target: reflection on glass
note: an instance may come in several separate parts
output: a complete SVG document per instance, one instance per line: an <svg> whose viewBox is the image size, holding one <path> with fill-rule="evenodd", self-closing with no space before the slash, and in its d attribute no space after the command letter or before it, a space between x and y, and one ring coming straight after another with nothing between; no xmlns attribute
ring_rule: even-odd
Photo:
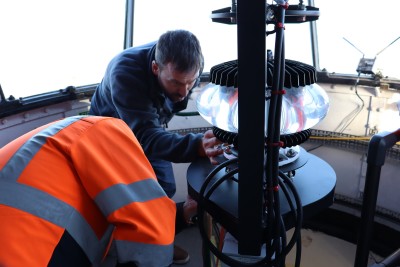
<svg viewBox="0 0 400 267"><path fill-rule="evenodd" d="M286 94L283 95L282 103L281 124L281 134L289 134L309 129L321 121L326 115L329 109L329 100L327 94L321 87L316 84L295 88L286 88ZM238 121L238 88L222 86L210 83L202 89L196 100L197 108L200 114L203 118L214 126L226 131L237 133L239 128ZM267 98L265 106L265 118L268 118L269 101ZM264 126L267 127L267 122Z"/></svg>

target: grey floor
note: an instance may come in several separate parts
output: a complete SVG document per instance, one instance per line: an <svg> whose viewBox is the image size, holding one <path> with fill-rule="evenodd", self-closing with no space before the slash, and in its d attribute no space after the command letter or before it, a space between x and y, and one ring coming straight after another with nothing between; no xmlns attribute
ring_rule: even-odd
<svg viewBox="0 0 400 267"><path fill-rule="evenodd" d="M201 239L198 228L195 226L185 229L185 230L177 235L176 238L175 243L183 248L188 252L190 256L190 260L187 264L183 265L172 265L175 266L196 267L200 267L203 266L203 262L201 252Z"/></svg>
<svg viewBox="0 0 400 267"><path fill-rule="evenodd" d="M175 243L189 252L190 257L190 261L184 265L172 265L174 266L197 267L203 266L202 261L202 257L201 250L202 242L199 230L197 226L192 226L185 229L176 236ZM174 164L174 168L175 176L177 184L177 192L173 199L177 202L184 201L186 198L187 194L186 171L189 164Z"/></svg>

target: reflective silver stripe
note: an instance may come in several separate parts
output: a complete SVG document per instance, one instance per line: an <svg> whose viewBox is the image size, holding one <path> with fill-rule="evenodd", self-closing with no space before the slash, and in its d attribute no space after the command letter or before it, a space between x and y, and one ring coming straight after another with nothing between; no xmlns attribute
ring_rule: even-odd
<svg viewBox="0 0 400 267"><path fill-rule="evenodd" d="M107 217L108 215L124 206L133 202L144 202L166 196L165 192L163 190L155 179L149 179L144 180L140 181L126 185L127 184L117 184L110 187L104 190L96 196L95 201L97 205L101 210L103 214Z"/></svg>
<svg viewBox="0 0 400 267"><path fill-rule="evenodd" d="M36 189L26 185L17 183L0 180L0 203L26 212L55 224L66 229L86 253L91 262L95 261L99 257L99 253L103 252L98 238L91 227L78 211L68 204L52 196L45 192Z"/></svg>
<svg viewBox="0 0 400 267"><path fill-rule="evenodd" d="M135 262L137 266L154 267L160 267L169 266L172 264L173 252L173 244L167 245L157 245L151 244L137 243L129 241L116 240L115 243L117 249L118 259L120 263Z"/></svg>
<svg viewBox="0 0 400 267"><path fill-rule="evenodd" d="M92 262L92 267L96 267L101 266L105 267L105 266L101 264L103 260L105 252L108 247L110 243L113 232L115 228L115 226L111 224L107 227L107 229L100 241L100 248L98 252L97 250L97 255L95 259Z"/></svg>
<svg viewBox="0 0 400 267"><path fill-rule="evenodd" d="M19 148L17 152L12 156L5 166L0 172L0 179L5 179L15 181L17 180L22 172L29 163L32 158L41 148L46 142L47 138L56 134L61 130L73 123L81 119L84 116L77 116L73 117L70 117L55 123L42 131L36 134L23 145Z"/></svg>
<svg viewBox="0 0 400 267"><path fill-rule="evenodd" d="M70 205L56 198L45 192L26 185L17 183L19 177L34 156L42 147L46 142L48 138L55 135L63 129L87 116L74 116L58 121L34 135L22 145L10 159L2 170L0 170L0 203L26 212L66 229L81 247L92 263L100 261L113 231L112 224L99 242L99 240L91 227L81 214Z"/></svg>

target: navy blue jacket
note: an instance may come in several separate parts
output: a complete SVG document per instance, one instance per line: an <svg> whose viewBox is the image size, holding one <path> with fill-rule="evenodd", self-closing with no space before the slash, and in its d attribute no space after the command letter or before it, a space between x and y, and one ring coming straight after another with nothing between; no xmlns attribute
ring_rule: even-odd
<svg viewBox="0 0 400 267"><path fill-rule="evenodd" d="M109 116L119 118L126 122L136 136L143 148L146 155L150 159L164 160L177 163L190 162L198 158L198 148L201 142L202 134L188 134L183 136L179 134L169 132L165 130L166 124L170 121L174 114L186 108L188 101L188 97L184 100L178 103L173 103L167 98L158 83L157 78L153 73L151 67L155 54L155 47L156 41L148 44L137 47L128 48L112 59L101 82L98 86L91 100L90 114L94 115Z"/></svg>

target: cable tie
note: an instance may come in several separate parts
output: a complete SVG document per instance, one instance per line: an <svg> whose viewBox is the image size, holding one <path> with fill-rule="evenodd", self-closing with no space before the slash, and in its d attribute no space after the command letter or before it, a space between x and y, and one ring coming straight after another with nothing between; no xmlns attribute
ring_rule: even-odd
<svg viewBox="0 0 400 267"><path fill-rule="evenodd" d="M280 23L277 23L276 27L278 28L282 28L285 29L285 27L283 23L279 22Z"/></svg>
<svg viewBox="0 0 400 267"><path fill-rule="evenodd" d="M284 5L281 5L285 8L283 9L288 9L289 7L289 3L287 2L286 1Z"/></svg>
<svg viewBox="0 0 400 267"><path fill-rule="evenodd" d="M284 89L281 90L273 91L270 93L276 95L281 95L286 94L286 90Z"/></svg>
<svg viewBox="0 0 400 267"><path fill-rule="evenodd" d="M277 147L275 146L283 147L284 146L284 142L283 141L279 141L275 143L271 142L267 142L265 143L269 146Z"/></svg>
<svg viewBox="0 0 400 267"><path fill-rule="evenodd" d="M268 187L268 189L274 191L274 192L278 192L279 190L279 185L275 185L277 186L272 186Z"/></svg>

